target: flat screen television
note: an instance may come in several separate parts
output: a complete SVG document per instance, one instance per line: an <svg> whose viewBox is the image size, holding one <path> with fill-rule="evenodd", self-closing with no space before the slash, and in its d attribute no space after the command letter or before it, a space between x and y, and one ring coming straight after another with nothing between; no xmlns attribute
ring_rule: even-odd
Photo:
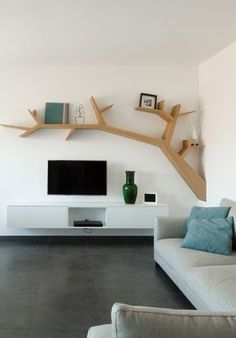
<svg viewBox="0 0 236 338"><path fill-rule="evenodd" d="M76 160L72 161L68 160L49 160L48 163L48 194L63 195L107 195L107 161L98 161Z"/></svg>

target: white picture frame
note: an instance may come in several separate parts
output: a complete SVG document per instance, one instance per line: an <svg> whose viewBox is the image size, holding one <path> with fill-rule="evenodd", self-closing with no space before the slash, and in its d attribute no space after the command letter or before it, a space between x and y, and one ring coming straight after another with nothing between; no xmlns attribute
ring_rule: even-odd
<svg viewBox="0 0 236 338"><path fill-rule="evenodd" d="M155 192L145 192L143 196L143 203L149 205L157 205L157 193Z"/></svg>

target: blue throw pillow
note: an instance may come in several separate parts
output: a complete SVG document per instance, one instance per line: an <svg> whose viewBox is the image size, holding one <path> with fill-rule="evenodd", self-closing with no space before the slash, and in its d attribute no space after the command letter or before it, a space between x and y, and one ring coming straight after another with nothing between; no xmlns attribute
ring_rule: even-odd
<svg viewBox="0 0 236 338"><path fill-rule="evenodd" d="M191 211L190 214L190 215L187 220L187 227L192 219L205 219L222 218L226 218L228 215L231 207L202 207L194 206Z"/></svg>
<svg viewBox="0 0 236 338"><path fill-rule="evenodd" d="M182 242L181 247L187 248L214 253L225 255L230 255L232 250L233 224L233 217L231 216L227 218L200 219L193 219L189 224L187 232L185 237Z"/></svg>

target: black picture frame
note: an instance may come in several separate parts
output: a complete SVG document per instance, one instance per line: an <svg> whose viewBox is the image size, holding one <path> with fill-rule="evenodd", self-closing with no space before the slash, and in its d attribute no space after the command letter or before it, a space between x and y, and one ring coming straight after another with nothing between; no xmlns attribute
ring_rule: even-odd
<svg viewBox="0 0 236 338"><path fill-rule="evenodd" d="M146 93L141 93L140 96L139 107L147 108L152 109L156 109L157 105L157 95L150 94Z"/></svg>

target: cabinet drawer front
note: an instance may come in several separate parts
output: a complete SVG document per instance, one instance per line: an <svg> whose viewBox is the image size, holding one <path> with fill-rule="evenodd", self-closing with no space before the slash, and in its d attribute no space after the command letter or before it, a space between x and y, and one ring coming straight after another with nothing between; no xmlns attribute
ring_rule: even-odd
<svg viewBox="0 0 236 338"><path fill-rule="evenodd" d="M168 207L161 207L163 206L157 207L158 206L152 207L124 206L120 207L107 207L107 223L108 227L115 228L135 228L152 229L154 226L155 218L159 216L163 216L163 217L168 215Z"/></svg>
<svg viewBox="0 0 236 338"><path fill-rule="evenodd" d="M53 228L68 227L68 208L66 207L29 206L7 206L7 226L14 228Z"/></svg>

